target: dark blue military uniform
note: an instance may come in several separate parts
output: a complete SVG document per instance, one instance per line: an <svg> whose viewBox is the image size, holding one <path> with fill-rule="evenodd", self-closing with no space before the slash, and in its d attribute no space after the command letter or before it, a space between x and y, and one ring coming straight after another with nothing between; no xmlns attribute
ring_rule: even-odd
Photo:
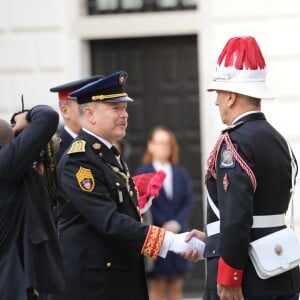
<svg viewBox="0 0 300 300"><path fill-rule="evenodd" d="M116 300L121 299L143 300L148 298L143 259L141 252L149 227L140 223L140 215L137 206L137 198L136 191L131 178L126 179L127 171L121 168L111 149L109 149L95 137L81 130L78 136L72 144L66 155L62 157L59 166L59 179L61 190L71 203L62 208L58 225L59 237L63 253L67 285L67 294L61 298L65 300L94 299Z"/></svg>
<svg viewBox="0 0 300 300"><path fill-rule="evenodd" d="M300 272L299 267L287 272L269 279L263 280L258 277L248 255L249 242L285 227L252 228L253 216L260 216L280 214L285 214L289 206L291 182L291 159L286 140L267 122L263 113L251 113L238 120L236 124L224 131L220 141L213 150L208 162L208 171L206 177L206 183L209 195L220 212L220 233L212 234L208 238L205 254L207 261L208 290L206 292L206 299L218 299L216 292L216 278L232 274L232 282L227 285L236 285L233 283L241 281L244 296L274 296L294 294L300 292ZM219 220L212 208L212 206L208 204L207 215L207 223L210 224Z"/></svg>
<svg viewBox="0 0 300 300"><path fill-rule="evenodd" d="M59 237L63 254L67 288L66 294L62 297L53 299L73 300L92 299L119 300L123 299L140 300L147 300L148 296L144 265L143 254L155 258L159 254L164 237L165 230L152 225L145 225L140 223L141 218L138 206L136 189L127 167L122 157L118 159L107 139L98 137L98 130L92 132L83 128L62 157L58 167L58 177L59 187L63 194L70 202L59 207L59 219L58 223ZM96 101L115 102L133 102L124 89L127 76L127 72L119 71L83 87L69 95L78 101L78 105Z"/></svg>
<svg viewBox="0 0 300 300"><path fill-rule="evenodd" d="M49 203L48 195L41 175L32 167L32 163L39 157L40 153L56 130L58 122L58 114L48 106L36 106L26 115L30 123L11 143L1 148L0 153L0 279L0 299L22 300L27 299L26 290L33 287L42 295L50 293L62 293L64 286L62 271L62 259L52 218Z"/></svg>

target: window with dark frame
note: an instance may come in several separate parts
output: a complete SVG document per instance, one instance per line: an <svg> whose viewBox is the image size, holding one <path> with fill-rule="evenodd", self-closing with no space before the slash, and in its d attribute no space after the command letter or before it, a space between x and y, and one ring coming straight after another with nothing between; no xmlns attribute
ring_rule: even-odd
<svg viewBox="0 0 300 300"><path fill-rule="evenodd" d="M143 12L155 12L168 11L189 10L193 10L197 8L197 4L198 0L87 0L88 10L89 15L104 14L116 14L120 13Z"/></svg>

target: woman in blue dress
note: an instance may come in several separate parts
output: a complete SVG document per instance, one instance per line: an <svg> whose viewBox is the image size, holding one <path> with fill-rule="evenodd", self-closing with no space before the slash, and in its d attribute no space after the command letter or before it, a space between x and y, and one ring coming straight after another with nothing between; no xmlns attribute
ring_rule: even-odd
<svg viewBox="0 0 300 300"><path fill-rule="evenodd" d="M158 197L154 199L151 207L152 221L154 225L160 226L174 233L180 233L188 230L188 223L193 204L193 197L191 185L188 173L183 167L178 164L179 152L178 143L174 134L168 127L159 126L152 129L149 136L147 144L147 148L142 160L142 165L137 169L137 174L148 173L161 170L166 173L166 178L162 189L161 189ZM169 252L166 259L159 259L155 260L153 268L148 274L149 282L149 290L150 300L161 300L165 299L172 300L181 300L184 281L184 276L191 267L191 263L179 256Z"/></svg>

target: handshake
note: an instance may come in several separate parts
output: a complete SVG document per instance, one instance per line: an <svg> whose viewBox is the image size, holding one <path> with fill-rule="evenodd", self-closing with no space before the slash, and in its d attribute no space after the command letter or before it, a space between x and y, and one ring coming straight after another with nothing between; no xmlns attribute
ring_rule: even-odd
<svg viewBox="0 0 300 300"><path fill-rule="evenodd" d="M201 240L195 237L187 238L188 231L180 234L174 234L169 231L166 231L165 235L163 248L165 248L166 247L168 251L171 251L175 253L180 254L183 252L190 251L197 251L198 257L198 258L202 260L205 247L205 243ZM165 257L163 254L159 256Z"/></svg>

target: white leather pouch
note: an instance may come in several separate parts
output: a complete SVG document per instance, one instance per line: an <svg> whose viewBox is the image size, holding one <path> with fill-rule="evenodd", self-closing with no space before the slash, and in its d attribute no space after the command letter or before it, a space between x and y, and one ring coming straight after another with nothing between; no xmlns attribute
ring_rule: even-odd
<svg viewBox="0 0 300 300"><path fill-rule="evenodd" d="M292 228L286 228L281 230L265 236L254 241L250 243L249 251L249 255L252 262L257 273L260 278L265 279L275 276L294 268L300 264L300 244L296 235L296 234Z"/></svg>

